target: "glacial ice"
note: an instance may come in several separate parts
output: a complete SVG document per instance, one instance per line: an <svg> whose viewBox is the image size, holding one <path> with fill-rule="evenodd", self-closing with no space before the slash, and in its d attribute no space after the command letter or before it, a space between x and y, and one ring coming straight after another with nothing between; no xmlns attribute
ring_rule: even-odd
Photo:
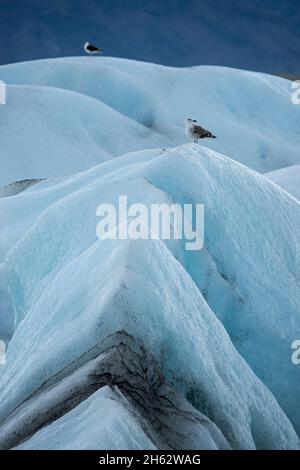
<svg viewBox="0 0 300 470"><path fill-rule="evenodd" d="M74 449L83 450L99 450L103 449L116 450L146 449L151 450L156 448L142 428L140 422L141 418L135 416L134 412L123 403L124 399L120 393L105 386L64 416L38 432L30 439L16 448L20 450L70 450ZM91 430L91 422L94 424Z"/></svg>
<svg viewBox="0 0 300 470"><path fill-rule="evenodd" d="M292 166L273 171L266 174L267 177L280 186L299 200L300 200L300 165L294 165Z"/></svg>
<svg viewBox="0 0 300 470"><path fill-rule="evenodd" d="M229 159L202 147L190 144L165 152L137 152L111 161L64 180L42 182L11 198L1 199L1 204L9 203L9 232L14 223L19 225L19 236L4 258L4 266L15 308L16 328L8 349L8 363L2 376L1 418L5 419L26 398L40 388L42 384L108 335L123 329L138 339L154 356L168 380L217 425L234 448L282 448L297 447L298 439L290 423L276 402L275 397L297 425L296 393L299 382L298 373L289 358L290 343L299 325L297 314L299 263L290 254L297 250L297 229L299 205L264 177ZM100 201L117 203L118 195L127 193L130 203L137 200L146 204L170 200L182 203L188 201L204 203L206 208L205 254L187 256L180 243L168 246L160 241L97 240L95 230L96 222L95 209ZM213 296L214 313L203 296L204 284L209 282L211 268L212 284L205 295ZM219 278L226 279L228 299L224 302ZM266 294L274 283L285 287L283 291L273 291L266 303ZM1 242L3 249L9 238L3 231ZM290 223L289 229L282 234L277 228ZM233 344L252 367L256 375L237 352ZM267 220L261 226L261 212L272 221ZM24 210L30 200L34 210ZM228 335L216 315L222 320L232 339ZM272 391L274 396L258 378L262 378ZM199 289L187 271L191 272Z"/></svg>
<svg viewBox="0 0 300 470"><path fill-rule="evenodd" d="M25 448L163 448L167 441L177 448L178 421L159 427L159 437L153 438L158 426L138 406L133 394L116 382L116 376L101 380L101 386L73 400L71 408L64 412L55 408L57 397L65 398L74 385L74 372L83 390L91 375L83 374L90 363L82 361L112 335L122 332L154 359L167 386L167 399L175 392L181 406L191 407L190 414L201 413L208 428L197 427L196 432L186 423L186 448L192 445L196 448L273 449L299 448L300 416L298 401L300 390L299 370L291 361L291 344L300 334L300 266L299 259L300 207L298 201L272 181L272 174L258 174L300 162L299 108L290 104L289 81L260 74L214 67L176 69L129 61L104 58L94 60L70 58L19 64L0 68L0 78L8 82L8 105L0 108L3 119L3 150L0 155L2 186L25 179L47 178L18 192L18 184L13 184L0 191L0 339L8 344L6 363L0 367L0 446ZM106 202L117 205L119 195L127 195L129 203L200 203L205 205L205 247L199 252L186 252L183 241L139 240L99 240L96 236L96 206ZM219 136L216 142L205 141L207 147L186 143L181 119L188 113ZM17 122L22 130L14 136L13 122ZM55 400L51 408L44 398L50 396ZM149 367L150 383L156 374Z"/></svg>
<svg viewBox="0 0 300 470"><path fill-rule="evenodd" d="M190 116L196 119L206 128L212 131L219 138L205 142L208 147L237 160L260 172L266 172L287 166L300 163L300 138L299 134L300 118L299 106L293 105L291 81L263 74L220 67L203 66L179 69L152 64L104 57L96 58L81 57L45 60L0 66L0 78L8 84L7 95L7 105L0 108L3 149L0 156L1 167L0 182L1 186L23 179L65 175L77 172L130 151L161 147L173 147L187 142L183 126L183 119Z"/></svg>
<svg viewBox="0 0 300 470"><path fill-rule="evenodd" d="M20 441L26 440L32 433L34 446L39 440L39 431L36 440L35 431L54 421L53 428L62 439L64 433L59 430L61 421L63 424L70 416L79 415L80 421L82 409L87 405L82 403L97 400L97 390L107 387L117 403L127 410L128 434L136 440L133 430L134 424L138 420L140 427L148 438L147 448L206 449L230 449L229 444L215 424L189 404L185 398L178 394L165 379L153 357L132 337L123 331L110 335L71 364L51 380L45 383L41 389L22 404L2 429L1 447L12 447ZM76 446L80 448L86 441L91 446L91 437L86 428L82 430L75 426L79 434ZM58 445L53 440L50 424L50 436L47 428L44 446ZM20 448L27 448L32 445L30 438ZM122 439L118 439L113 446L117 447L122 446ZM98 436L102 446L106 443L105 438ZM99 423L103 423L102 413L100 408ZM112 432L116 426L110 422ZM62 413L64 418L59 420ZM90 426L91 416L88 420Z"/></svg>

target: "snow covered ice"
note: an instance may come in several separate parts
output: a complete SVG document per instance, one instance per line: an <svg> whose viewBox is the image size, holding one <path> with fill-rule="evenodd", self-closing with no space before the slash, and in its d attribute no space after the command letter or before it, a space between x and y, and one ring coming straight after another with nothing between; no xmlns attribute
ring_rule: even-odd
<svg viewBox="0 0 300 470"><path fill-rule="evenodd" d="M300 417L300 369L291 362L291 343L300 337L300 240L300 208L292 169L300 165L300 108L291 103L290 83L286 80L261 74L217 67L172 68L112 58L68 58L24 63L0 67L0 78L7 83L7 104L0 109L2 139L0 185L0 339L8 346L5 365L0 366L0 447L23 449L157 449L184 448L205 449L299 449ZM117 204L119 194L126 194L130 204L137 202L149 206L154 203L205 204L205 247L197 252L186 252L183 240L99 240L96 235L96 207L101 203ZM219 137L203 146L187 143L182 120L190 115ZM161 413L150 412L154 402Z"/></svg>

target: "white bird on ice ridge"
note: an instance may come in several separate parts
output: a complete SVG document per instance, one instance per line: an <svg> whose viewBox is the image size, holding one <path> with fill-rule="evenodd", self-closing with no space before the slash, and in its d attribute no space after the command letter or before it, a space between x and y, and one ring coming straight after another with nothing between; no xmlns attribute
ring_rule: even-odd
<svg viewBox="0 0 300 470"><path fill-rule="evenodd" d="M93 45L88 42L87 41L84 45L84 49L86 53L91 54L96 54L104 52L102 51L104 50Z"/></svg>
<svg viewBox="0 0 300 470"><path fill-rule="evenodd" d="M188 136L196 143L198 142L198 139L209 138L217 138L212 133L207 130L203 128L198 124L197 125L197 120L194 120L190 118L189 118L185 120L185 131Z"/></svg>

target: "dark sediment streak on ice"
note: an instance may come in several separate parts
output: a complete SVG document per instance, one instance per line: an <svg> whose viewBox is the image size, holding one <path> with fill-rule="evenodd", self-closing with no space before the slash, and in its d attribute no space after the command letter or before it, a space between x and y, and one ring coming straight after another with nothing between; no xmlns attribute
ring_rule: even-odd
<svg viewBox="0 0 300 470"><path fill-rule="evenodd" d="M166 381L158 366L149 353L129 335L122 331L112 335L79 358L45 383L21 404L1 423L0 432L0 449L11 449L29 438L39 430L67 413L103 386L110 386L119 390L126 398L135 411L141 418L141 423L145 431L157 448L164 449L178 449L201 448L201 435L206 432L216 444L216 448L230 448L227 442L217 427L205 416L198 411Z"/></svg>

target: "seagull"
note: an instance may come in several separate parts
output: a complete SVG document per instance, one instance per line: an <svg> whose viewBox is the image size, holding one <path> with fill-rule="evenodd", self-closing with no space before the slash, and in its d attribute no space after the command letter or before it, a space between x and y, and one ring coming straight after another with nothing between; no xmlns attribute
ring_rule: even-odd
<svg viewBox="0 0 300 470"><path fill-rule="evenodd" d="M97 47L93 45L88 42L87 41L84 45L84 49L86 53L91 54L98 54L103 52L103 50L102 49Z"/></svg>
<svg viewBox="0 0 300 470"><path fill-rule="evenodd" d="M185 131L188 136L193 139L194 143L198 143L198 139L209 138L217 138L212 133L198 125L197 120L194 120L190 118L189 118L185 120Z"/></svg>

